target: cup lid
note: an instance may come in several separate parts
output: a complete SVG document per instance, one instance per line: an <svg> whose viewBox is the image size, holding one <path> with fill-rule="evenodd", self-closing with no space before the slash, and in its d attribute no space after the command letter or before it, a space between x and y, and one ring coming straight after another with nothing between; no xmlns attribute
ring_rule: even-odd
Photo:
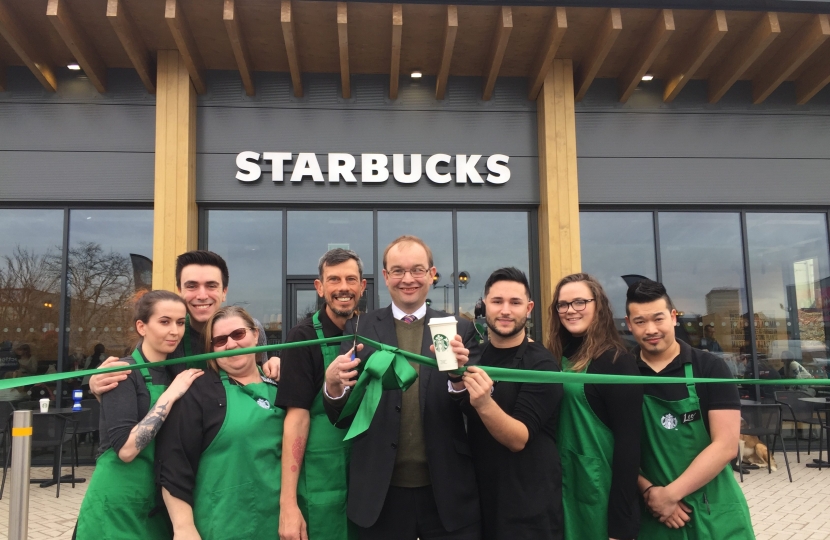
<svg viewBox="0 0 830 540"><path fill-rule="evenodd" d="M430 325L447 324L457 324L457 319L453 316L446 317L431 318L428 324Z"/></svg>

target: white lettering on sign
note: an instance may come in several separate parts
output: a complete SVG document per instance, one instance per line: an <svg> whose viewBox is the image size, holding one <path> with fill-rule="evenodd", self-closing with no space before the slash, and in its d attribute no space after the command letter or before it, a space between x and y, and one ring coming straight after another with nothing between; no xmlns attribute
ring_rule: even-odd
<svg viewBox="0 0 830 540"><path fill-rule="evenodd" d="M511 172L508 166L510 157L503 154L491 154L486 161L487 174L483 175L476 168L483 156L476 154L471 155L459 154L455 155L453 168L453 156L446 154L435 154L428 157L424 164L422 154L409 154L409 171L407 172L405 154L393 154L391 175L399 184L414 184L420 181L424 173L430 182L437 184L484 184L502 185L510 180ZM273 182L284 182L286 172L286 165L291 166L290 183L300 183L308 177L315 183L339 183L341 179L347 183L358 183L354 172L358 162L354 155L343 153L328 153L328 178L323 175L316 153L298 153L294 163L294 154L285 152L264 152L242 151L236 157L237 172L235 178L241 182L248 183L260 180L262 176L261 162L271 163L271 178ZM376 184L388 182L390 175L388 155L383 154L368 153L360 155L361 171L361 183Z"/></svg>

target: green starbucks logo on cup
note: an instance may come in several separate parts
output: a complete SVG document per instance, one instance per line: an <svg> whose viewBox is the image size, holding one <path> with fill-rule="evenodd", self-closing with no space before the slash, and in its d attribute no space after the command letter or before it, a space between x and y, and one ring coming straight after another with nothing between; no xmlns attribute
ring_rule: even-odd
<svg viewBox="0 0 830 540"><path fill-rule="evenodd" d="M441 334L436 334L433 338L433 343L435 347L436 352L441 352L446 351L449 347L449 339L445 335Z"/></svg>

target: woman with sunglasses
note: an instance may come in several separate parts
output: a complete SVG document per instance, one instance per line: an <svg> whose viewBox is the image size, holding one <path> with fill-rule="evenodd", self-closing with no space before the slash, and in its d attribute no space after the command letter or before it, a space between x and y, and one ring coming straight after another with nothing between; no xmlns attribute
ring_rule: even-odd
<svg viewBox="0 0 830 540"><path fill-rule="evenodd" d="M169 418L165 430L159 437L157 467L163 497L171 518L175 540L247 538L275 538L279 525L282 435L284 411L276 407L277 384L263 375L257 365L254 353L209 360L207 372L184 397ZM206 351L228 351L256 346L259 335L255 321L244 309L234 306L220 308L207 322L205 328Z"/></svg>
<svg viewBox="0 0 830 540"><path fill-rule="evenodd" d="M129 372L127 379L102 397L100 425L101 453L82 504L74 537L80 540L95 539L163 539L172 537L169 522L163 512L150 513L157 505L154 469L155 437L174 405L202 374L202 370L190 369L173 376L169 369L152 367L153 363L164 361L176 348L184 333L186 310L185 302L172 292L160 290L145 293L135 304L134 326L141 339L131 356L120 360L144 366Z"/></svg>
<svg viewBox="0 0 830 540"><path fill-rule="evenodd" d="M563 384L564 395L561 404L557 442L561 457L565 540L629 540L637 537L639 527L638 480L643 393L642 385L622 384L586 384L576 381ZM563 372L618 375L640 375L635 358L626 350L614 324L610 303L601 286L593 277L583 273L566 276L557 285L551 306L548 345L555 358L561 359Z"/></svg>

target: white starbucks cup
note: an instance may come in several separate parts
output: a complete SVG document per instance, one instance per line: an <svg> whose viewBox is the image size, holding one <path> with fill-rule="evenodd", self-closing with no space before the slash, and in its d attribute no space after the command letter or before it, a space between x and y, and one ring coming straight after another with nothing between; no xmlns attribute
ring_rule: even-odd
<svg viewBox="0 0 830 540"><path fill-rule="evenodd" d="M433 344L435 348L436 359L439 371L450 371L458 369L458 363L455 355L450 346L450 342L457 334L457 319L453 316L432 319L428 323L432 337Z"/></svg>
<svg viewBox="0 0 830 540"><path fill-rule="evenodd" d="M43 398L39 400L40 410L41 413L45 413L49 411L50 400L47 398Z"/></svg>

